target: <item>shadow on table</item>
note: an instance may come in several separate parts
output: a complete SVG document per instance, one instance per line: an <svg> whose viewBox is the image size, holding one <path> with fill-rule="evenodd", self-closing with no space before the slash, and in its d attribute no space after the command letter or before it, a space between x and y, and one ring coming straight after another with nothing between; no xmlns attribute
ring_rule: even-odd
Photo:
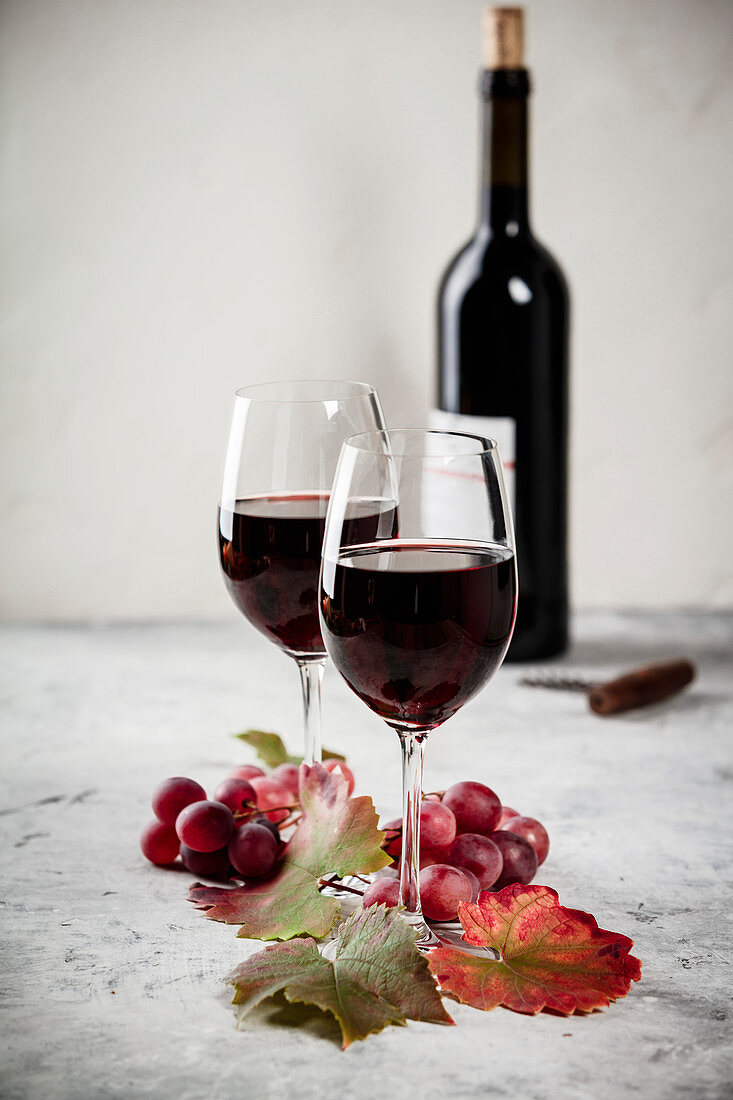
<svg viewBox="0 0 733 1100"><path fill-rule="evenodd" d="M283 993L279 993L262 1002L249 1011L239 1024L240 1028L272 1026L308 1032L311 1036L333 1042L340 1048L342 1044L341 1030L333 1016L315 1006L288 1002Z"/></svg>

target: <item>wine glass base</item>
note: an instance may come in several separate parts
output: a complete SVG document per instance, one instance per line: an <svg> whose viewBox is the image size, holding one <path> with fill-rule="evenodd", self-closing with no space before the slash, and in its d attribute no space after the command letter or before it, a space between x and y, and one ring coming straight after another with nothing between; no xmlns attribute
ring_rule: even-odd
<svg viewBox="0 0 733 1100"><path fill-rule="evenodd" d="M459 921L441 922L429 922L424 919L412 920L403 912L403 919L410 923L417 933L415 945L420 951L426 952L438 947L450 947L468 954L496 960L500 960L500 955L494 948L470 945L463 938L464 930ZM367 884L375 879L373 875L346 876L323 888L322 893L340 900L342 920L346 918L361 907L360 895ZM327 957L334 957L329 951L335 952L334 942L330 937L322 953Z"/></svg>

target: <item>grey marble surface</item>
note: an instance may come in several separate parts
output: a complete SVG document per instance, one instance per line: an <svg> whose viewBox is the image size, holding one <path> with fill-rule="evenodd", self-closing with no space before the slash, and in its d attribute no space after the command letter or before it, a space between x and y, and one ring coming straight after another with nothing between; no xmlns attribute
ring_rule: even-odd
<svg viewBox="0 0 733 1100"><path fill-rule="evenodd" d="M336 1030L325 1016L304 1027L258 1018L237 1032L222 978L257 945L235 939L235 929L207 921L186 902L187 873L154 869L138 854L137 835L150 816L148 796L160 777L189 773L210 789L233 765L253 757L230 733L250 725L279 730L296 749L301 735L295 667L243 623L65 628L6 627L0 631L2 690L2 968L0 1094L4 1100L82 1098L356 1097L657 1098L731 1096L731 822L733 766L731 679L732 619L728 616L595 614L578 619L574 651L556 666L600 678L645 660L685 654L697 661L701 675L690 690L673 702L615 718L596 718L580 696L519 687L524 668L505 665L485 692L429 741L426 768L428 790L464 778L482 779L506 802L544 821L551 835L552 849L538 879L558 890L562 903L592 912L602 926L632 936L644 975L625 1000L589 1017L525 1017L500 1009L486 1014L453 1004L454 1029L411 1023L339 1050ZM400 806L398 741L329 671L325 686L325 742L347 753L359 785L390 816Z"/></svg>

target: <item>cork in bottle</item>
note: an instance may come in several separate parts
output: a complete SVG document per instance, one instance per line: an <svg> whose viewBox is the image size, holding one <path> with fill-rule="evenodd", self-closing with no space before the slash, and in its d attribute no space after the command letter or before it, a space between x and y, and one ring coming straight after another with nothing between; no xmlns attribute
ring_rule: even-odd
<svg viewBox="0 0 733 1100"><path fill-rule="evenodd" d="M495 70L508 69L518 69L523 67L523 9L518 7L487 7L484 12L483 33L483 64L485 69Z"/></svg>

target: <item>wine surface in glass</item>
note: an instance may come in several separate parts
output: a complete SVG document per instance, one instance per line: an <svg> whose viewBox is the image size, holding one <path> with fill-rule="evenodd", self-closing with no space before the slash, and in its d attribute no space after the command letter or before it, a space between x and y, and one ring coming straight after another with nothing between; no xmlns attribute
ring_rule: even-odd
<svg viewBox="0 0 733 1100"><path fill-rule="evenodd" d="M219 507L219 540L220 560L229 594L239 609L256 628L289 653L319 656L326 654L319 624L317 598L320 561L329 493L317 491L304 491L251 496L237 500L233 509ZM348 542L367 542L394 522L394 506L385 501L365 500L352 503L347 532Z"/></svg>
<svg viewBox="0 0 733 1100"><path fill-rule="evenodd" d="M500 665L510 640L516 605L516 575L512 551L505 547L452 542L429 542L405 539L384 541L344 551L324 571L323 616L329 639L329 654L340 673L359 697L380 717L400 727L431 728L444 722L483 687Z"/></svg>

